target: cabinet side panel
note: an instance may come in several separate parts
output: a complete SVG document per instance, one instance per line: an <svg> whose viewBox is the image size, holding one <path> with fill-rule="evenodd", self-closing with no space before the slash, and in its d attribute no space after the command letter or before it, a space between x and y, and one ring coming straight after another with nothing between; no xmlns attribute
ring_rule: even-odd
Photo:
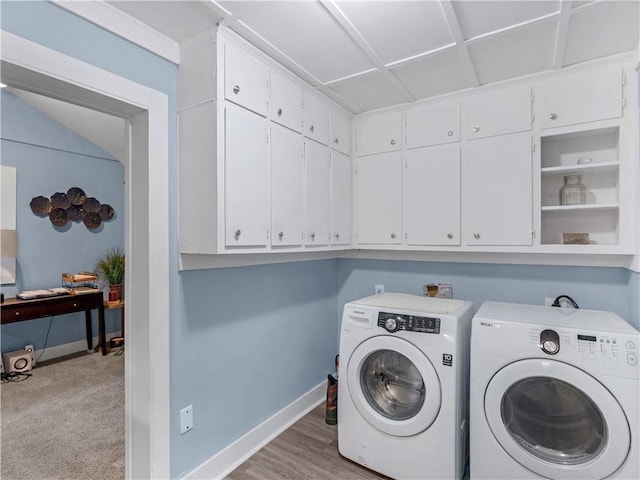
<svg viewBox="0 0 640 480"><path fill-rule="evenodd" d="M211 101L178 113L178 134L179 202L179 244L181 253L216 253L217 203L216 128L216 101Z"/></svg>

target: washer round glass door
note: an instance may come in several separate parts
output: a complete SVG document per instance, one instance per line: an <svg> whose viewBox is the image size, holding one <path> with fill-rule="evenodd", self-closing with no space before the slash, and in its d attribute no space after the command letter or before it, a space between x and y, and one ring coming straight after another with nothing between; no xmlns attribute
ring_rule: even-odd
<svg viewBox="0 0 640 480"><path fill-rule="evenodd" d="M441 388L437 373L427 356L411 343L403 339L389 336L378 336L365 341L355 349L348 361L347 370L347 387L351 398L357 410L372 426L385 433L396 436L413 436L425 430L433 423L440 409L441 401Z"/></svg>
<svg viewBox="0 0 640 480"><path fill-rule="evenodd" d="M625 460L630 448L630 429L626 416L616 399L599 381L578 368L558 361L542 359L527 359L505 366L494 375L487 386L484 403L486 418L495 437L506 452L513 458L531 471L551 479L605 478L617 470Z"/></svg>

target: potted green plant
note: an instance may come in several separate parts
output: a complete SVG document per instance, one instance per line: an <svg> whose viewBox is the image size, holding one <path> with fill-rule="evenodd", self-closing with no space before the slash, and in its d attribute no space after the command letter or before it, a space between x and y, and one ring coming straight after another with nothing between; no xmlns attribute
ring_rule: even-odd
<svg viewBox="0 0 640 480"><path fill-rule="evenodd" d="M125 268L125 254L118 248L114 248L107 251L98 261L96 265L96 272L109 284L109 301L120 301L122 298L122 289L124 280Z"/></svg>

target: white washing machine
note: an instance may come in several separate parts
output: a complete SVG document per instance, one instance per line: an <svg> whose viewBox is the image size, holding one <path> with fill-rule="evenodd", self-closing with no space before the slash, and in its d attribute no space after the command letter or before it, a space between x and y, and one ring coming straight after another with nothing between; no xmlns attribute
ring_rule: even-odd
<svg viewBox="0 0 640 480"><path fill-rule="evenodd" d="M472 324L471 351L470 430L470 474L472 479L640 479L639 397L640 393L638 360L640 333L615 314L607 312L485 302L475 315Z"/></svg>
<svg viewBox="0 0 640 480"><path fill-rule="evenodd" d="M472 313L470 302L402 294L386 293L345 304L341 326L338 402L338 449L342 455L375 471L397 479L460 479L463 475L467 458L468 428L468 346Z"/></svg>

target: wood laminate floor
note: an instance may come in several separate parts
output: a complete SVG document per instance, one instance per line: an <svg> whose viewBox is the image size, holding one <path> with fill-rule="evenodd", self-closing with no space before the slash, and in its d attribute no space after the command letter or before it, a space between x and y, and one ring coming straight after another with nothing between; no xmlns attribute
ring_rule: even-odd
<svg viewBox="0 0 640 480"><path fill-rule="evenodd" d="M388 478L366 469L340 456L337 447L337 427L325 424L325 407L324 402L301 419L227 476L227 480L278 480L282 479L301 480L367 480L386 479Z"/></svg>

